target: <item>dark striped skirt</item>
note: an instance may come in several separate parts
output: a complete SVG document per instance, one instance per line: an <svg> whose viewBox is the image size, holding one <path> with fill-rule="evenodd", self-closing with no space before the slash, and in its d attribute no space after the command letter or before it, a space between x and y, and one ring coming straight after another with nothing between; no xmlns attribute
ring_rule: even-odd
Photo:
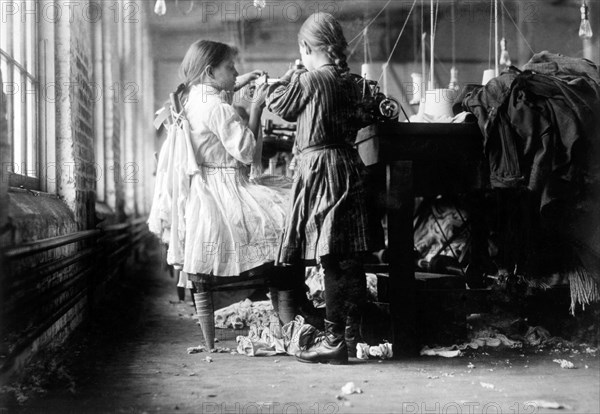
<svg viewBox="0 0 600 414"><path fill-rule="evenodd" d="M336 255L340 260L352 258L359 252L373 251L377 247L372 239L369 227L364 183L365 179L365 168L356 150L348 146L304 150L298 157L291 196L291 205L288 210L278 259L278 263L293 264L319 262L321 257L328 255Z"/></svg>

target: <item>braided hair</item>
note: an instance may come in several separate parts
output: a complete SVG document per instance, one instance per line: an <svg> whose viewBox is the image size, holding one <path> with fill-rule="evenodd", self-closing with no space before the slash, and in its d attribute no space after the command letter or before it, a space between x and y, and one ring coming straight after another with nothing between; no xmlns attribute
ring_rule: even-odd
<svg viewBox="0 0 600 414"><path fill-rule="evenodd" d="M325 52L338 68L344 76L350 73L345 52L348 44L343 33L343 29L338 21L332 14L323 12L317 12L308 17L300 29L298 36L299 42L305 41L312 47Z"/></svg>

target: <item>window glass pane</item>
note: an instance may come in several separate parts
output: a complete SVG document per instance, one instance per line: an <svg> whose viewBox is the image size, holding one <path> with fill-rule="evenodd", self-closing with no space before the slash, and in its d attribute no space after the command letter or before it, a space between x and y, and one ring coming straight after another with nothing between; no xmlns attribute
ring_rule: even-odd
<svg viewBox="0 0 600 414"><path fill-rule="evenodd" d="M22 168L24 159L23 148L23 132L22 124L24 112L22 98L23 97L22 90L23 83L21 79L21 75L19 69L13 66L13 76L14 88L15 88L13 96L13 113L12 120L13 132L12 136L13 140L13 162L15 166L15 172L22 173Z"/></svg>
<svg viewBox="0 0 600 414"><path fill-rule="evenodd" d="M25 96L27 116L26 122L27 134L27 155L26 153L27 171L22 173L32 177L38 177L38 172L39 168L38 164L37 125L37 93L35 85L30 79L27 79L27 87Z"/></svg>
<svg viewBox="0 0 600 414"><path fill-rule="evenodd" d="M9 36L11 32L9 30L9 26L12 20L10 16L3 12L6 5L5 6L6 1L0 1L0 48L7 53L10 53L9 49L9 45L11 40Z"/></svg>
<svg viewBox="0 0 600 414"><path fill-rule="evenodd" d="M4 56L0 56L0 69L2 73L3 83L2 88L4 93L8 95L9 89L8 83L9 81L8 65Z"/></svg>
<svg viewBox="0 0 600 414"><path fill-rule="evenodd" d="M36 60L37 52L37 40L36 19L34 14L28 14L25 21L26 29L26 37L27 41L26 46L26 68L29 73L37 77L37 58Z"/></svg>
<svg viewBox="0 0 600 414"><path fill-rule="evenodd" d="M12 15L8 12L4 13L4 10L9 6L7 1L0 1L0 10L2 11L2 15L0 17L0 47L2 47L2 50L9 54L12 54L12 23L13 19Z"/></svg>
<svg viewBox="0 0 600 414"><path fill-rule="evenodd" d="M13 18L12 35L13 35L12 52L11 57L19 63L22 64L24 63L24 59L23 52L25 39L24 36L24 25L21 21L21 13L16 13Z"/></svg>

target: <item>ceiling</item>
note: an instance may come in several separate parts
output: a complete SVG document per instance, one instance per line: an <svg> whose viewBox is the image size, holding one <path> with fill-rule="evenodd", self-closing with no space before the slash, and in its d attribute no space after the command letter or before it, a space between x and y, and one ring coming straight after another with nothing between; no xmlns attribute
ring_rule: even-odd
<svg viewBox="0 0 600 414"><path fill-rule="evenodd" d="M224 23L244 20L248 22L266 21L281 22L298 22L317 10L331 12L341 19L353 19L357 18L368 19L375 17L380 10L385 6L388 0L331 0L327 1L309 0L266 0L266 6L262 11L253 6L253 0L166 0L167 12L165 16L158 16L152 12L155 0L147 0L147 4L152 30L160 32L181 32L198 30L200 26L214 27ZM391 0L385 9L393 21L395 16L406 15L414 3L409 0ZM447 7L453 2L460 7L487 7L493 0L434 0ZM576 6L579 0L544 0L556 6L565 5ZM422 3L425 8L429 8L431 2L427 0L415 0L418 8ZM504 0L505 3L518 3L518 0Z"/></svg>

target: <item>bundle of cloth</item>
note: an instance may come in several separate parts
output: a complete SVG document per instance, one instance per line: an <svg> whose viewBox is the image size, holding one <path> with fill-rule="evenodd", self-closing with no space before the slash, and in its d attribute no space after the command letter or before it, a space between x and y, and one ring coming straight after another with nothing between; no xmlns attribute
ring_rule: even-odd
<svg viewBox="0 0 600 414"><path fill-rule="evenodd" d="M434 199L417 199L415 204L414 229L414 246L418 267L429 269L435 257L442 256L452 258L457 267L462 262L470 245L470 231L462 231L467 227L468 211L460 208L447 199L442 197Z"/></svg>
<svg viewBox="0 0 600 414"><path fill-rule="evenodd" d="M578 303L583 305L600 300L600 262L599 208L600 160L600 72L598 66L589 60L563 56L545 51L534 55L521 69L511 67L485 85L471 88L462 95L454 109L470 111L476 116L484 138L484 153L489 165L491 187L504 189L514 214L507 223L513 234L504 238L519 252L507 255L519 272L531 277L558 272L566 274L571 285L572 313Z"/></svg>
<svg viewBox="0 0 600 414"><path fill-rule="evenodd" d="M260 326L269 324L274 311L270 300L252 302L251 300L246 299L215 311L215 328L221 328L242 329L246 327L250 327L253 323Z"/></svg>

